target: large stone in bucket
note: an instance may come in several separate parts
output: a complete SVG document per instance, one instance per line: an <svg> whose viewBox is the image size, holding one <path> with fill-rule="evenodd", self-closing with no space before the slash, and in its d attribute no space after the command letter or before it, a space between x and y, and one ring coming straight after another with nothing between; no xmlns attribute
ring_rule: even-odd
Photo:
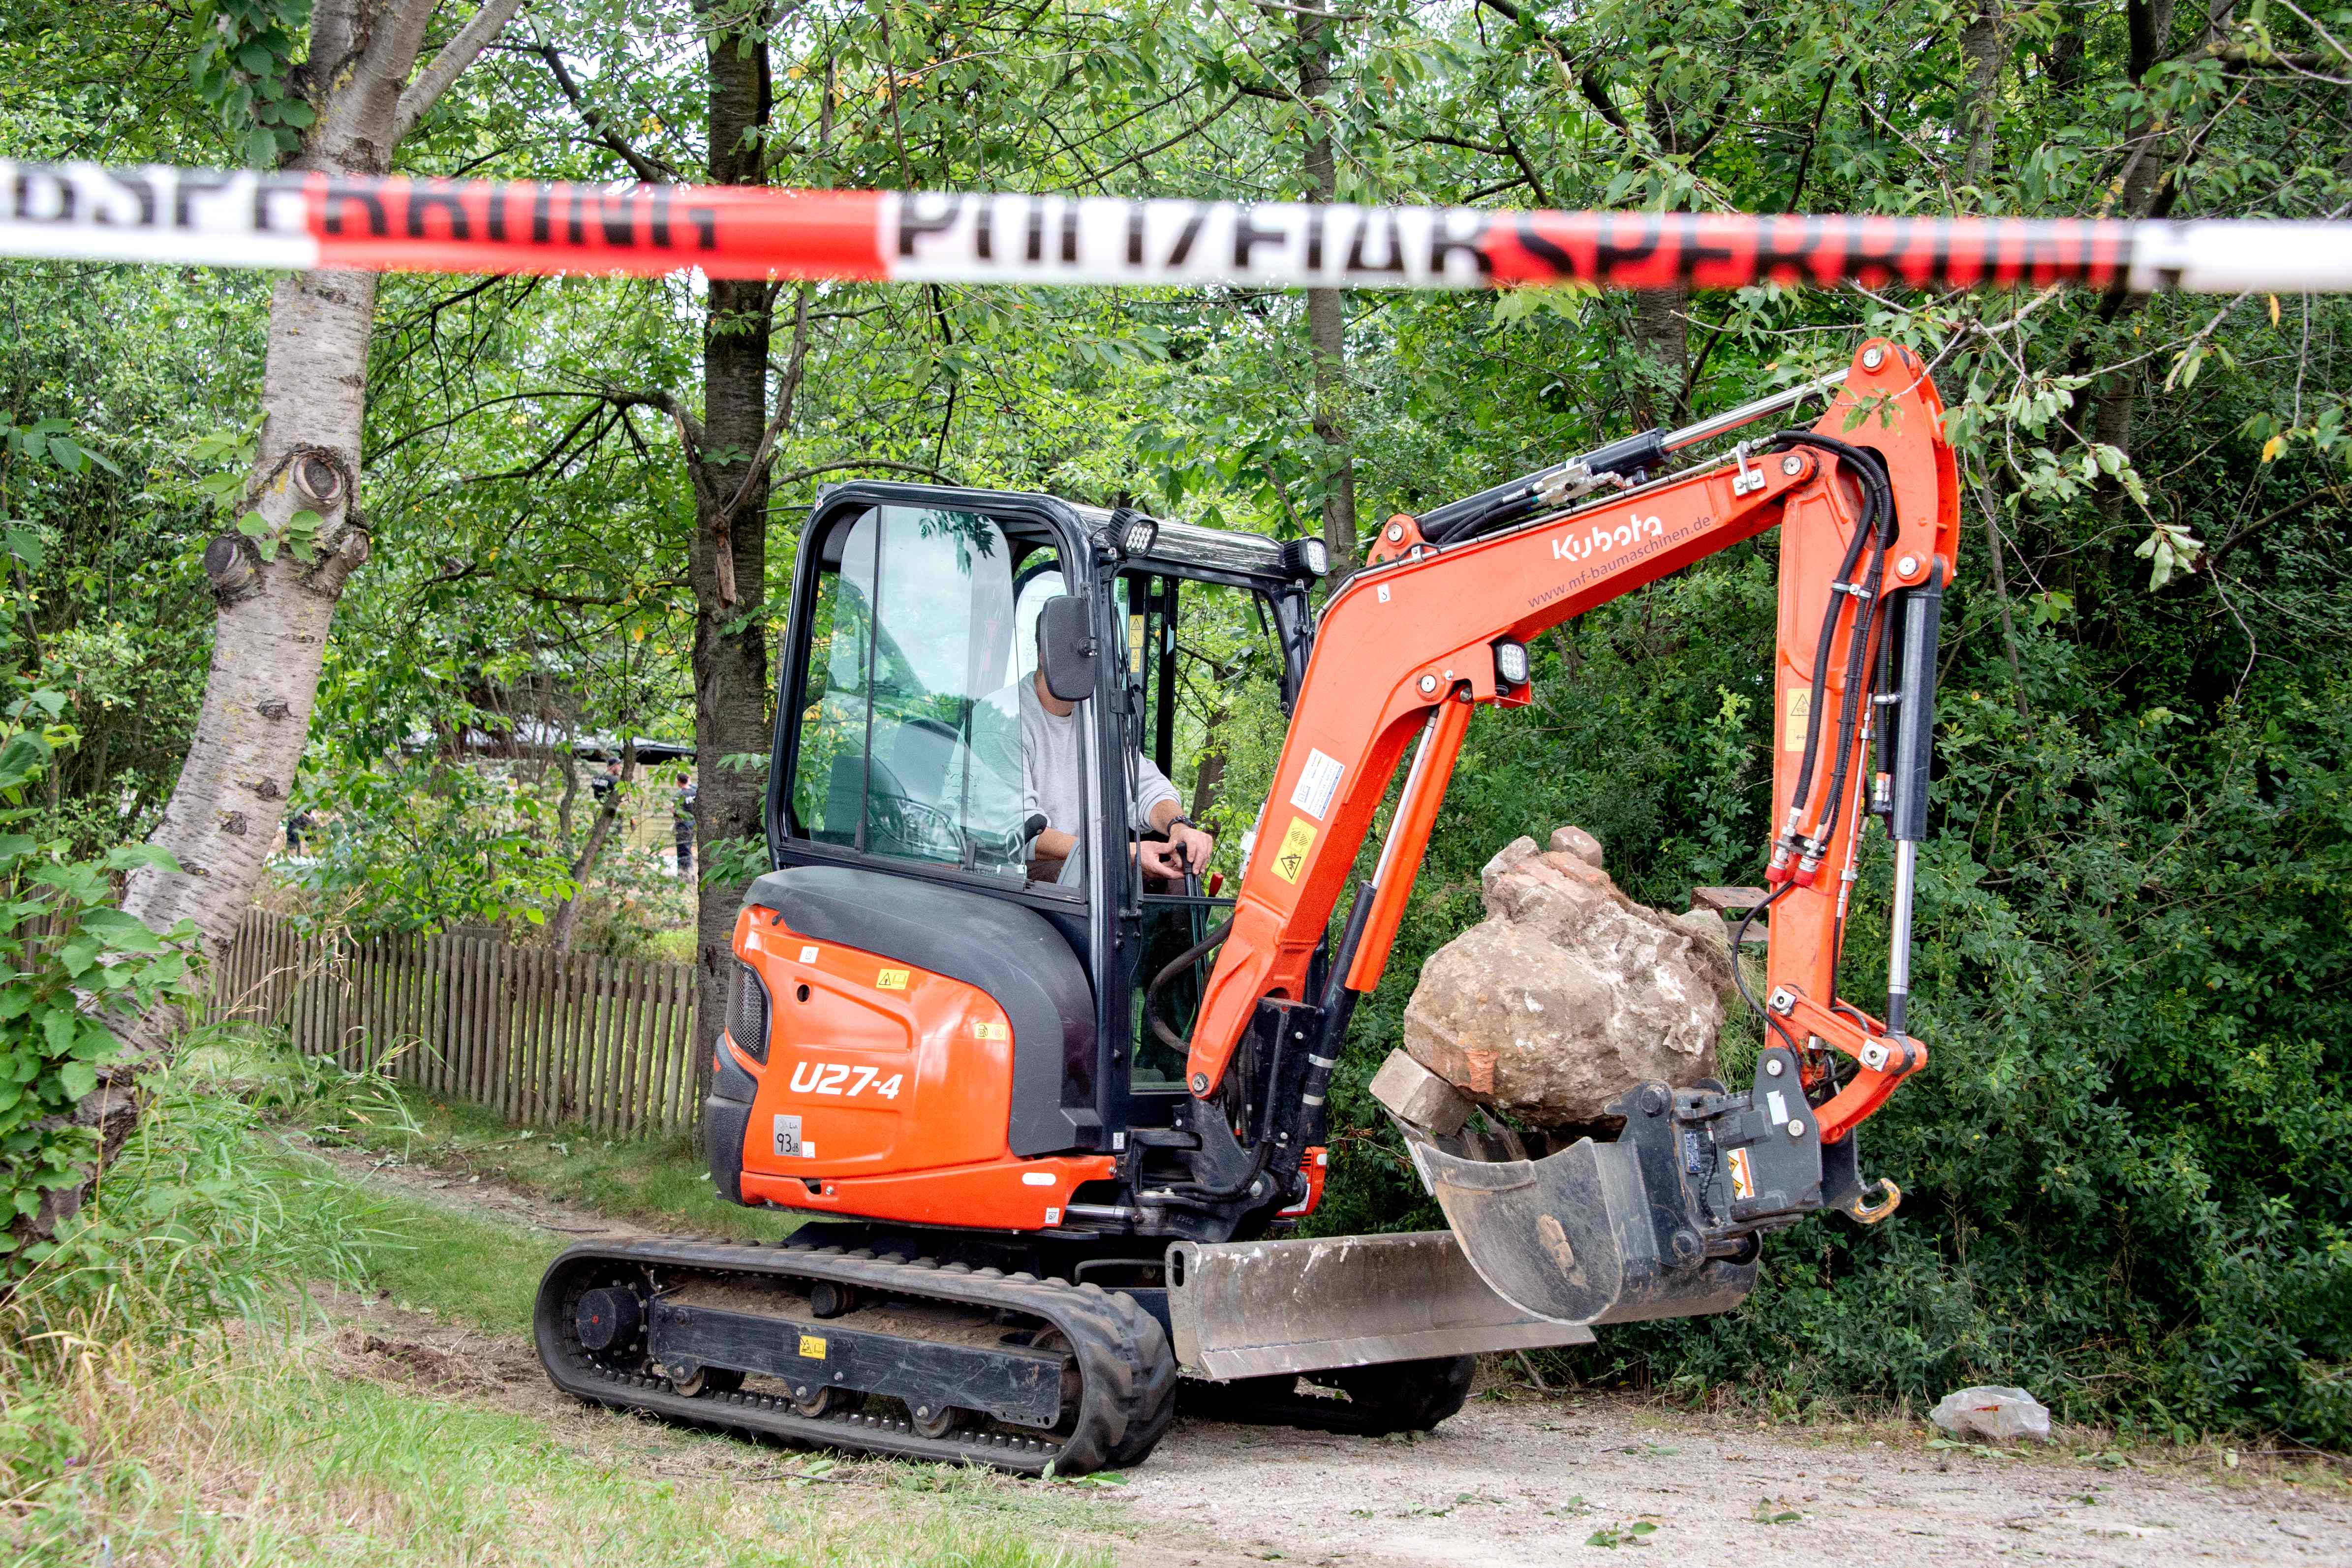
<svg viewBox="0 0 2352 1568"><path fill-rule="evenodd" d="M1703 910L1679 915L1637 904L1614 886L1593 836L1572 825L1554 831L1548 850L1524 836L1505 848L1485 868L1481 883L1489 917L1443 947L1425 964L1404 1016L1404 1050L1476 1100L1539 1127L1555 1128L1605 1121L1607 1103L1645 1080L1684 1085L1715 1073L1715 1046L1733 989L1729 933L1721 916Z"/></svg>

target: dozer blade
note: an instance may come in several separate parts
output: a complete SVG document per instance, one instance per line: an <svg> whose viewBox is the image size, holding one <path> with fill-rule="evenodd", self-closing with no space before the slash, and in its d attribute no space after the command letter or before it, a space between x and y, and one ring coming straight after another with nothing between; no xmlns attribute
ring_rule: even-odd
<svg viewBox="0 0 2352 1568"><path fill-rule="evenodd" d="M1202 1377L1227 1379L1589 1343L1590 1331L1529 1316L1504 1301L1469 1268L1454 1236L1435 1231L1212 1244L1180 1241L1167 1254L1171 1342L1180 1365Z"/></svg>
<svg viewBox="0 0 2352 1568"><path fill-rule="evenodd" d="M1629 1105L1625 1134L1612 1144L1585 1139L1540 1159L1475 1158L1446 1099L1452 1087L1397 1051L1372 1085L1405 1135L1424 1185L1439 1204L1470 1265L1497 1296L1531 1316L1563 1324L1587 1325L1706 1314L1734 1308L1755 1286L1758 1248L1752 1236L1711 1244L1684 1178L1684 1157L1671 1117ZM1664 1085L1643 1085L1629 1101L1653 1095L1672 1103Z"/></svg>

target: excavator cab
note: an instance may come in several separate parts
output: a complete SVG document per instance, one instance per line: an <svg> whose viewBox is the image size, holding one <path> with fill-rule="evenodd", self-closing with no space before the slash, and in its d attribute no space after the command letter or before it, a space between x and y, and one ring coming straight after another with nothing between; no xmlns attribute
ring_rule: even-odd
<svg viewBox="0 0 2352 1568"><path fill-rule="evenodd" d="M1223 598L1223 619L1258 629L1258 646L1189 678L1258 679L1286 716L1311 650L1308 552L1272 541L1027 495L862 483L831 490L809 519L788 615L767 812L772 870L748 892L730 1025L709 1124L714 1180L739 1200L879 1221L987 1227L1075 1239L1105 1236L1222 1240L1313 1201L1312 1156L1246 1202L1139 1204L1139 1191L1202 1177L1181 1043L1206 967L1197 953L1151 995L1150 983L1220 925L1232 904L1199 882L1150 883L1132 853L1138 758L1163 776L1177 773L1184 613L1195 599ZM1064 769L1059 800L1083 801L1082 818L1052 824L1078 841L1066 858L1042 856L1034 774L1048 765ZM1047 759L1024 756L1049 682L1069 702L1077 745Z"/></svg>

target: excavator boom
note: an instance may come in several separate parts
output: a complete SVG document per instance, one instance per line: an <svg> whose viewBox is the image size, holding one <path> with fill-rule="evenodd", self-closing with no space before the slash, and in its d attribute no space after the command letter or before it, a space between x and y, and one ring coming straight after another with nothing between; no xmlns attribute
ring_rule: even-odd
<svg viewBox="0 0 2352 1568"><path fill-rule="evenodd" d="M1318 1108L1354 1000L1378 985L1473 707L1529 701L1527 642L1543 631L1777 525L1780 587L1773 692L1774 774L1767 998L1769 1092L1680 1107L1671 1086L1654 1086L1666 1142L1638 1176L1666 1252L1752 1257L1752 1234L1826 1203L1867 1218L1884 1210L1863 1201L1851 1134L1927 1056L1905 1029L1911 858L1923 821L1936 622L1957 549L1958 486L1937 395L1920 361L1900 346L1876 340L1861 347L1822 418L1706 465L1654 480L1631 465L1660 463L1674 442L1653 434L1433 513L1391 520L1368 562L1327 604L1235 911L1189 1042L1188 1087L1200 1098L1218 1094L1236 1050L1265 1008L1318 1010L1302 1098ZM1861 826L1873 811L1890 814L1898 851L1888 1020L1874 1019L1836 995L1839 949ZM1413 759L1372 876L1359 886L1321 996L1310 996L1310 971L1393 775L1410 750ZM1482 1256L1481 1231L1446 1205L1471 1260L1507 1299L1538 1315L1595 1322L1592 1291L1570 1300L1505 1286ZM1599 1166L1554 1196L1553 1204L1604 1209ZM1570 510L1542 503L1597 488L1608 497ZM1765 1108L1776 1144L1743 1143ZM1511 1222L1531 1234L1549 1207ZM1685 1133L1710 1142L1704 1161Z"/></svg>

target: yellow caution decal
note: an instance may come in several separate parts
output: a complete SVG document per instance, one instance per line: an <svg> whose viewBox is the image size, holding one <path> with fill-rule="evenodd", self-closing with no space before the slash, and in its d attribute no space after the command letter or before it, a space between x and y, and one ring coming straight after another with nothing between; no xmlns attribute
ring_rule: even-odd
<svg viewBox="0 0 2352 1568"><path fill-rule="evenodd" d="M1804 744L1805 731L1810 719L1811 692L1810 686L1796 686L1788 691L1785 696L1785 708L1781 748L1787 751L1802 751Z"/></svg>
<svg viewBox="0 0 2352 1568"><path fill-rule="evenodd" d="M877 988L902 991L908 989L911 972L905 968L884 968L879 971L875 983Z"/></svg>
<svg viewBox="0 0 2352 1568"><path fill-rule="evenodd" d="M1755 1196L1755 1186L1750 1159L1749 1151L1744 1148L1731 1151L1728 1157L1734 1197L1738 1199L1752 1199Z"/></svg>
<svg viewBox="0 0 2352 1568"><path fill-rule="evenodd" d="M1317 828L1303 816L1293 820L1286 832L1273 863L1274 874L1287 883L1296 883L1303 869L1305 860L1317 837Z"/></svg>
<svg viewBox="0 0 2352 1568"><path fill-rule="evenodd" d="M798 1353L802 1358L824 1360L826 1354L826 1341L822 1337L803 1334L799 1337Z"/></svg>

